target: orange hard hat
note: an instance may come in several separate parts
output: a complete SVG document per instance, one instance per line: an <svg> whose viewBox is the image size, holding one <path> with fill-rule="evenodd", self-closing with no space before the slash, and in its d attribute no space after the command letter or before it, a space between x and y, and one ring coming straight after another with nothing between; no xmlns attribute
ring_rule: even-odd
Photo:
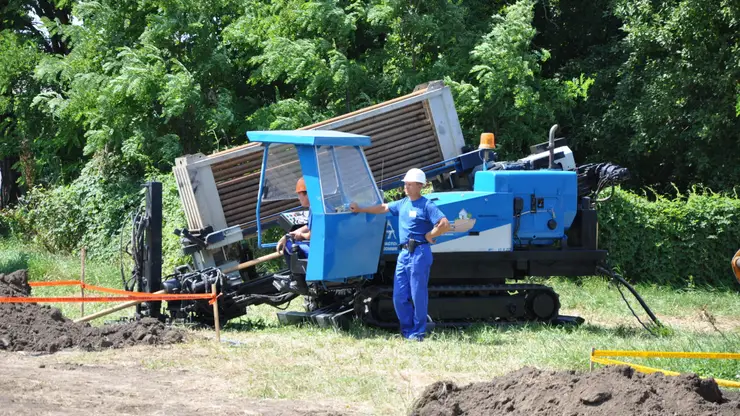
<svg viewBox="0 0 740 416"><path fill-rule="evenodd" d="M301 192L307 192L307 187L306 189L305 181L303 177L302 177L297 181L296 185L296 189L295 191L296 193Z"/></svg>

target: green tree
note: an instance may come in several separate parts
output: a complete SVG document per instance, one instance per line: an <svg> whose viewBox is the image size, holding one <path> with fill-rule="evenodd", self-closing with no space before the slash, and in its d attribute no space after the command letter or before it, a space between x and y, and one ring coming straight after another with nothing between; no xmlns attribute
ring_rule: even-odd
<svg viewBox="0 0 740 416"><path fill-rule="evenodd" d="M22 187L34 186L35 181L64 175L77 156L74 150L50 139L48 132L52 127L52 121L32 105L34 97L46 87L33 78L33 70L45 54L64 54L68 52L68 45L58 29L63 25L69 23L71 8L67 1L33 1L10 0L0 6L0 93L0 154L2 177L2 207L14 202L21 193Z"/></svg>
<svg viewBox="0 0 740 416"><path fill-rule="evenodd" d="M586 98L592 79L580 77L569 80L542 77L542 64L550 58L547 50L533 47L532 42L537 30L532 26L535 2L531 0L520 0L504 9L503 14L494 15L491 29L471 51L471 56L476 64L470 71L474 77L470 82L450 83L455 86L461 119L466 128L467 136L471 138L484 131L493 132L499 139L499 153L504 157L520 157L526 153L529 145L546 140L550 126L557 123L564 124L563 119L579 99ZM573 121L571 116L566 121Z"/></svg>
<svg viewBox="0 0 740 416"><path fill-rule="evenodd" d="M213 0L197 3L187 1L167 2L116 2L78 3L74 11L85 24L64 26L63 30L74 48L67 56L47 56L36 69L37 79L55 87L39 95L35 102L58 121L57 136L69 136L66 125L84 128L84 151L87 156L101 150L121 154L134 171L152 167L166 170L181 153L206 152L243 134L240 127L246 105L237 98L234 86L240 81L233 75L233 67L222 45L221 32L233 10L230 1Z"/></svg>
<svg viewBox="0 0 740 416"><path fill-rule="evenodd" d="M740 126L737 109L740 74L740 37L738 30L740 19L740 4L730 1L624 0L616 2L615 15L623 21L626 36L620 45L627 55L618 67L603 71L599 76L612 78L613 92L601 96L593 104L598 110L584 118L587 135L593 137L586 150L593 159L607 157L632 169L636 185L654 185L659 191L670 192L674 182L681 190L699 182L716 190L728 190L740 182L740 167L736 162L740 156L738 145Z"/></svg>
<svg viewBox="0 0 740 416"><path fill-rule="evenodd" d="M0 31L0 133L3 137L0 141L0 156L5 162L2 167L3 179L3 206L18 196L17 179L16 170L20 168L23 174L22 178L25 183L33 184L37 162L34 158L31 147L39 133L40 115L31 108L31 102L39 90L39 86L32 78L32 71L42 55L34 41L26 40L9 30Z"/></svg>

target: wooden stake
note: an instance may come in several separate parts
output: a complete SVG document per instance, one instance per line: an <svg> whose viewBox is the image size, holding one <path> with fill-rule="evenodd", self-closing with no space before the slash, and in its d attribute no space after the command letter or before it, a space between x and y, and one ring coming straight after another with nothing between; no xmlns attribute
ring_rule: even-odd
<svg viewBox="0 0 740 416"><path fill-rule="evenodd" d="M84 286L85 282L85 274L86 252L86 248L82 246L81 253L81 279L80 277L81 283L81 297L84 298L85 294ZM85 302L80 302L81 313L81 317L85 316L84 308Z"/></svg>
<svg viewBox="0 0 740 416"><path fill-rule="evenodd" d="M212 289L211 294L215 297L213 305L214 323L215 328L216 332L216 338L218 343L220 343L220 324L218 306L218 301L216 289L216 283L212 284Z"/></svg>
<svg viewBox="0 0 740 416"><path fill-rule="evenodd" d="M593 370L594 364L592 360L595 349L593 346L591 349L591 352L589 360L589 371L592 372Z"/></svg>
<svg viewBox="0 0 740 416"><path fill-rule="evenodd" d="M262 256L258 258L248 261L232 267L223 271L223 273L230 273L239 270L245 269L260 263L271 260L276 259L282 256L283 254L279 252L275 252L270 254Z"/></svg>
<svg viewBox="0 0 740 416"><path fill-rule="evenodd" d="M129 307L134 306L143 302L150 301L145 299L143 300L129 301L118 305L95 313L78 319L73 322L86 322L112 313ZM164 290L160 290L151 294L164 294L167 292Z"/></svg>

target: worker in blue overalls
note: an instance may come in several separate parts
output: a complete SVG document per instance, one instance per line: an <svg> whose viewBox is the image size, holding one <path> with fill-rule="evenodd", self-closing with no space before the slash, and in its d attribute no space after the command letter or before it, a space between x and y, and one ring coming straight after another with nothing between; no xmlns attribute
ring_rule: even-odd
<svg viewBox="0 0 740 416"><path fill-rule="evenodd" d="M296 242L295 244L298 249L299 258L308 258L309 252L309 243L311 232L311 222L310 205L304 178L302 176L296 183L295 191L302 207L309 208L308 224L288 233ZM276 252L282 252L285 256L287 264L290 265L290 255L293 249L293 243L285 234L278 242L276 248Z"/></svg>
<svg viewBox="0 0 740 416"><path fill-rule="evenodd" d="M426 333L428 305L428 280L433 258L430 244L435 243L435 238L448 231L450 227L447 219L434 203L421 195L422 188L426 185L426 175L422 170L414 168L409 170L403 179L405 192L407 197L401 200L369 207L361 208L354 202L350 204L350 211L377 214L389 213L399 217L399 241L401 250L398 256L394 278L393 301L399 321L402 336L407 339L422 341Z"/></svg>

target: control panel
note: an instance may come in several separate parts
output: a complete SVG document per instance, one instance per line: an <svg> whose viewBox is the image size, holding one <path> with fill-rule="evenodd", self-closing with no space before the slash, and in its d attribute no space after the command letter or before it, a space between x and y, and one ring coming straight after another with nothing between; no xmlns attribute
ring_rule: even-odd
<svg viewBox="0 0 740 416"><path fill-rule="evenodd" d="M305 225L308 223L308 210L299 211L287 212L281 213L278 219L278 223L281 228L287 232L292 231Z"/></svg>

